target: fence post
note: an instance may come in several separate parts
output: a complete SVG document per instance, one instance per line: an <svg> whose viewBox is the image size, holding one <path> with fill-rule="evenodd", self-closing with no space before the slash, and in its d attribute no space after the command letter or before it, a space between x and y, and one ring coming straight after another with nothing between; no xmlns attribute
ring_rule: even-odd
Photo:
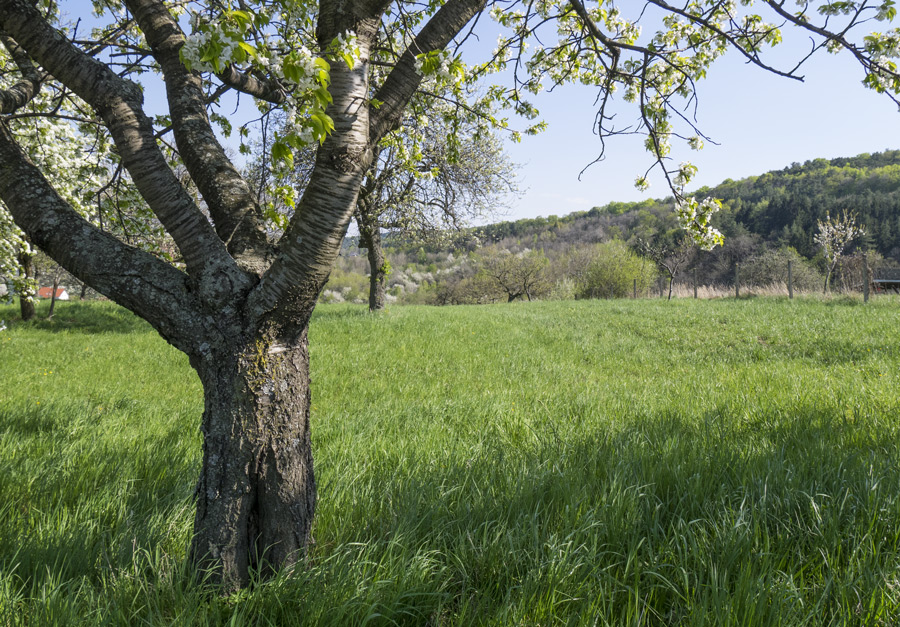
<svg viewBox="0 0 900 627"><path fill-rule="evenodd" d="M739 274L739 264L735 262L735 271L734 275L735 287L735 298L739 298L740 279Z"/></svg>
<svg viewBox="0 0 900 627"><path fill-rule="evenodd" d="M637 278L633 279L633 298L636 299L637 297Z"/></svg>
<svg viewBox="0 0 900 627"><path fill-rule="evenodd" d="M787 273L787 278L789 298L793 299L792 273L792 260L788 260Z"/></svg>
<svg viewBox="0 0 900 627"><path fill-rule="evenodd" d="M867 260L867 254L864 252L862 256L864 268L864 285L863 287L864 303L868 303L869 297L870 291L869 293L870 283L869 268Z"/></svg>
<svg viewBox="0 0 900 627"><path fill-rule="evenodd" d="M694 299L698 299L698 287L697 270L695 267L693 270L693 295Z"/></svg>

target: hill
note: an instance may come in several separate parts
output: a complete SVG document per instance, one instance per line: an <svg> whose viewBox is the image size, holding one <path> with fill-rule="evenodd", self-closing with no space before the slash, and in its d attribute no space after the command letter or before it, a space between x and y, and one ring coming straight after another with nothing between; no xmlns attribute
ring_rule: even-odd
<svg viewBox="0 0 900 627"><path fill-rule="evenodd" d="M750 237L758 240L755 244L771 247L790 246L809 259L819 254L812 240L818 221L845 210L856 213L869 234L868 245L886 258L900 261L900 150L829 160L817 159L736 181L729 179L712 188L705 187L693 192L699 197L712 196L724 200L724 209L715 219L717 227L730 239ZM657 237L677 228L672 211L673 199L669 197L631 203L615 202L583 212L492 224L478 229L482 241L500 243L507 239L530 240L552 248L615 237L627 240Z"/></svg>
<svg viewBox="0 0 900 627"><path fill-rule="evenodd" d="M694 196L722 198L723 210L714 216L714 224L725 234L725 244L712 251L688 256L678 269L680 279L696 274L701 285L726 286L733 282L735 263L741 263L743 281L759 287L786 282L787 262L794 260L794 286L806 291L821 290L827 264L813 239L820 221L848 210L866 229L867 236L854 244L857 250L867 248L871 267L900 264L900 150L829 160L817 159L736 181L729 179L714 187L694 190ZM591 261L596 243L621 240L638 254L676 249L684 234L676 222L672 197L628 203L615 202L583 212L496 223L463 231L428 243L407 241L388 235L384 239L393 273L387 281L390 294L405 303L445 303L490 302L503 296L465 283L462 296L458 288L461 281L476 280L484 256L506 251L521 255L536 250L549 259L544 277L545 291L538 298L569 298L577 296L580 273ZM368 266L355 241L348 241L345 255L333 274L326 294L356 302L366 300ZM849 259L837 270L832 287L842 290L858 289L863 280L861 259Z"/></svg>

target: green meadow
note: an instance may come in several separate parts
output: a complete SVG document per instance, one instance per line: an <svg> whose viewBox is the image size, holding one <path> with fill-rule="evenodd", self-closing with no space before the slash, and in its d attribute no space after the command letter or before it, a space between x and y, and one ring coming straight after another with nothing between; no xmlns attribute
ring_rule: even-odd
<svg viewBox="0 0 900 627"><path fill-rule="evenodd" d="M203 586L185 566L193 516L192 492L200 461L201 387L186 358L130 313L107 303L59 303L53 321L15 322L0 335L0 626L29 625L785 625L897 625L900 614L900 299L883 297L864 305L858 300L729 299L547 302L465 307L396 307L376 316L351 305L320 306L312 322L313 438L319 496L313 546L306 566L225 598ZM0 319L16 318L14 307L1 306Z"/></svg>

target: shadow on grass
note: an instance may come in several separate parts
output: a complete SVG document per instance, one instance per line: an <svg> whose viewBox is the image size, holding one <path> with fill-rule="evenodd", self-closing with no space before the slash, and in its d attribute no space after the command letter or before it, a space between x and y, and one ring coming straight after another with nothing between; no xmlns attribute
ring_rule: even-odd
<svg viewBox="0 0 900 627"><path fill-rule="evenodd" d="M439 607L502 623L498 613L520 605L538 608L542 593L569 597L568 612L588 611L601 595L609 608L626 608L639 597L664 624L676 624L691 612L690 602L714 603L716 594L739 598L742 572L763 589L779 577L796 577L808 583L784 594L800 595L800 605L816 604L815 594L828 595L828 613L843 611L835 591L846 573L863 595L874 594L851 569L876 562L895 563L900 554L893 522L883 512L897 511L900 480L897 428L882 424L852 424L837 411L810 406L793 407L790 414L760 411L742 420L715 409L690 421L677 411L637 416L624 429L561 440L554 429L535 432L535 444L511 450L489 429L473 456L464 459L443 448L427 452L403 451L377 444L367 451L366 470L352 469L347 477L322 477L320 513L309 572L297 576L298 598L348 605L331 620L357 625L372 611L405 624L425 624ZM154 553L170 539L163 523L188 505L196 468L178 454L183 433L175 430L142 442L138 450L107 448L66 461L69 471L28 477L26 464L7 463L19 480L40 483L33 491L20 492L0 515L7 541L1 543L0 568L11 570L34 590L44 581L84 577L97 583L103 572L135 570L135 547ZM352 460L329 460L329 472L340 472ZM33 417L21 425L34 430ZM32 509L45 518L27 518ZM770 612L786 611L771 602Z"/></svg>
<svg viewBox="0 0 900 627"><path fill-rule="evenodd" d="M0 463L0 473L5 477L0 493L5 505L0 506L0 572L13 573L25 589L39 590L44 583L82 579L98 584L102 576L133 570L139 551L172 550L172 540L183 535L182 523L192 515L191 496L198 469L196 455L185 455L186 428L174 427L162 433L143 434L137 439L108 437L108 430L123 432L134 427L112 422L98 428L94 425L104 420L91 407L67 404L42 408L7 408L0 412L0 439L15 443L16 455ZM186 547L176 546L176 554Z"/></svg>

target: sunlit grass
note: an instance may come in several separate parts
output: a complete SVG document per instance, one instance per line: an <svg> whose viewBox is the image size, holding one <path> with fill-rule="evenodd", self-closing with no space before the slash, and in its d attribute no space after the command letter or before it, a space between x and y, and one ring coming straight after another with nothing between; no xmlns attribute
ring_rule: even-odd
<svg viewBox="0 0 900 627"><path fill-rule="evenodd" d="M198 468L201 389L185 358L140 321L111 305L61 303L53 322L14 323L0 335L0 624L187 624L800 625L893 625L900 621L900 391L897 300L757 300L564 302L445 308L395 308L376 316L357 306L320 306L312 327L313 433L320 499L309 566L228 599L203 594L184 567L193 514L191 496ZM0 319L15 319L14 309L0 307Z"/></svg>

